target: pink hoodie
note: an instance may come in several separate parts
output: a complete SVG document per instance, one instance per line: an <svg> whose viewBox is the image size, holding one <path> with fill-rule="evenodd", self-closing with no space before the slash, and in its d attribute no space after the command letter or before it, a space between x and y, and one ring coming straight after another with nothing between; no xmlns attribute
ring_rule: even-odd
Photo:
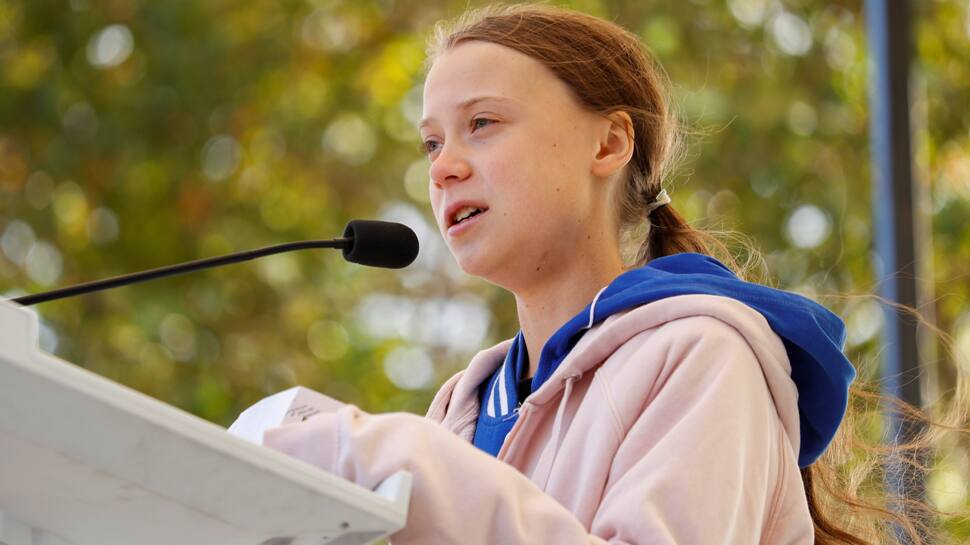
<svg viewBox="0 0 970 545"><path fill-rule="evenodd" d="M682 295L663 299L612 316L586 332L548 381L526 399L497 459L470 445L479 411L478 387L503 361L510 339L477 354L466 369L448 380L438 392L425 419L406 413L368 415L354 406L265 432L265 444L371 489L401 468L415 475L407 526L392 536L394 545L417 544L505 545L576 544L710 545L729 544L811 545L815 534L798 468L799 422L796 391L784 345L760 313L733 299L710 295Z"/></svg>

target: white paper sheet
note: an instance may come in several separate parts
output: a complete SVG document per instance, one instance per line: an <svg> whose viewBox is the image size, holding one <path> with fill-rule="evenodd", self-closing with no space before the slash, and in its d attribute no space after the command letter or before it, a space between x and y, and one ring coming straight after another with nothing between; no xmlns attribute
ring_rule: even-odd
<svg viewBox="0 0 970 545"><path fill-rule="evenodd" d="M265 430L283 425L302 421L316 414L334 412L346 404L302 386L297 386L265 398L243 411L228 429L229 433L257 444L262 445Z"/></svg>

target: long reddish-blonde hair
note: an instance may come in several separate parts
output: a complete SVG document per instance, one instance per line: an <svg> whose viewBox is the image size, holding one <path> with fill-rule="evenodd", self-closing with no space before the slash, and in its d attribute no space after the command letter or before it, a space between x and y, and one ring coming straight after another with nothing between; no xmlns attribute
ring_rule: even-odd
<svg viewBox="0 0 970 545"><path fill-rule="evenodd" d="M652 259L681 252L696 252L716 256L746 279L765 277L761 255L740 237L695 229L669 204L646 213L679 156L683 132L671 104L669 85L664 71L635 34L611 22L571 10L540 5L493 6L468 12L456 21L437 25L428 47L428 65L444 51L468 40L491 42L521 52L542 63L568 85L582 106L603 114L624 111L631 116L636 147L616 202L621 240L636 244L628 266L641 266ZM932 519L940 514L922 500L911 501L902 509L880 485L883 473L891 463L909 475L926 470L925 455L941 434L950 431L966 432L967 402L961 389L951 400L953 408L937 422L931 422L925 414L901 402L881 397L873 387L857 383L851 388L849 407L843 424L823 457L801 471L815 531L815 543L823 545L870 545L897 541L900 531L914 544L936 543ZM884 445L866 437L857 422L888 403L923 431L906 444ZM729 249L724 240L740 241L745 259L742 264ZM635 238L645 224L648 231L641 241Z"/></svg>

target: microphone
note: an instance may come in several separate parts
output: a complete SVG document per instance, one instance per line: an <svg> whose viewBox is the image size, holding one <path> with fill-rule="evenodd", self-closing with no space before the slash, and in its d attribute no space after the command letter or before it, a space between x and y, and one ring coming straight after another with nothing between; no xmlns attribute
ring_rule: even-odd
<svg viewBox="0 0 970 545"><path fill-rule="evenodd" d="M408 266L416 259L419 251L419 244L416 234L408 227L399 223L369 220L355 220L348 223L342 236L351 242L343 247L343 256L348 261L369 266L398 269Z"/></svg>
<svg viewBox="0 0 970 545"><path fill-rule="evenodd" d="M14 298L8 300L25 306L150 280L248 260L289 251L316 248L340 248L347 261L369 266L398 269L405 267L414 261L419 251L418 236L408 227L399 223L370 220L353 220L348 223L341 238L329 240L313 240L287 243L221 256L193 261L105 279Z"/></svg>

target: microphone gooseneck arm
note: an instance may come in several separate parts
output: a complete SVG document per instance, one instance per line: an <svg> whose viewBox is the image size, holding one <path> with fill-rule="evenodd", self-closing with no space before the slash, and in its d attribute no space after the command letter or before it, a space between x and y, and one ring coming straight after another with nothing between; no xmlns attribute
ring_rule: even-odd
<svg viewBox="0 0 970 545"><path fill-rule="evenodd" d="M57 289L46 292L18 297L9 300L25 306L111 288L194 271L207 268L240 262L294 250L325 248L347 249L353 247L353 238L340 238L331 240L313 240L280 244L258 249L193 261L110 278Z"/></svg>

